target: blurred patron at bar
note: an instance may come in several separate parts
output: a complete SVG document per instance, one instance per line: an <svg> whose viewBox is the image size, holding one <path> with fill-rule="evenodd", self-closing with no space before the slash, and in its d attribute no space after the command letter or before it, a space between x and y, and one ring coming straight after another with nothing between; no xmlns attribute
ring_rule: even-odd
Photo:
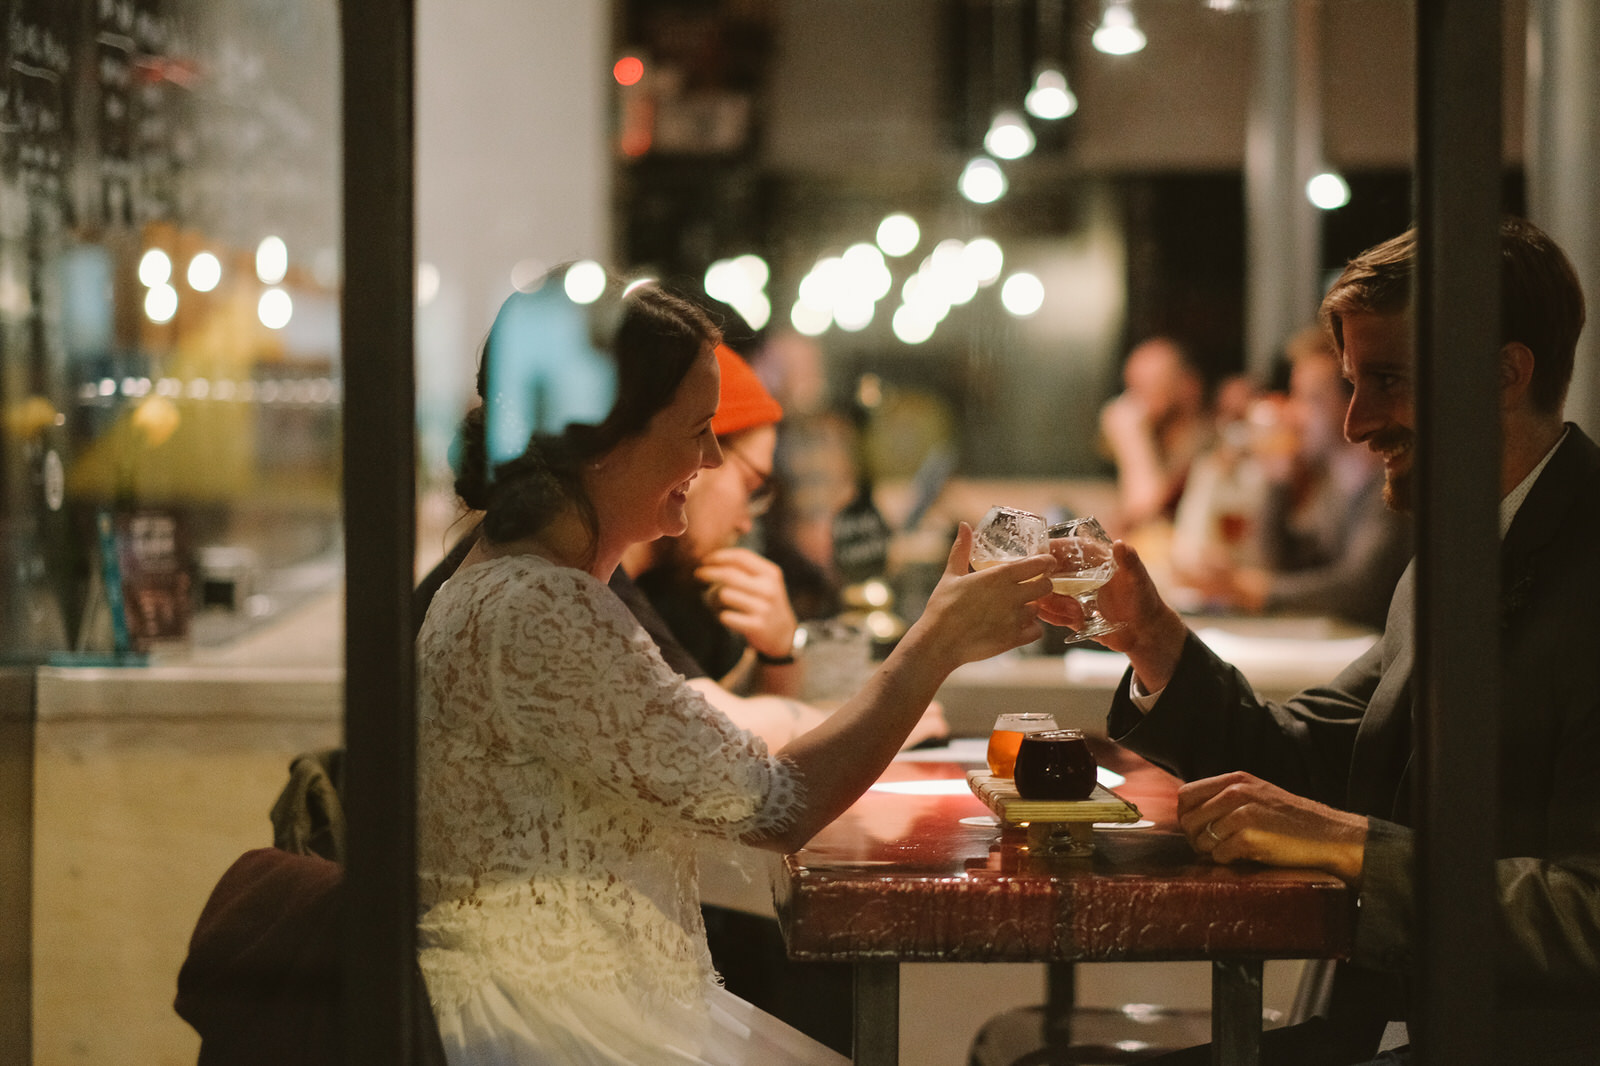
<svg viewBox="0 0 1600 1066"><path fill-rule="evenodd" d="M1100 422L1102 441L1116 467L1119 511L1114 521L1115 531L1125 534L1173 517L1192 462L1210 446L1213 433L1212 419L1206 405L1204 380L1180 344L1171 337L1157 336L1143 341L1131 350L1123 367L1124 390L1101 409Z"/></svg>
<svg viewBox="0 0 1600 1066"><path fill-rule="evenodd" d="M1331 616L1374 629L1381 629L1394 587L1411 556L1411 527L1405 516L1385 506L1383 464L1375 452L1344 437L1344 422L1352 388L1342 375L1339 354L1323 327L1311 326L1296 334L1287 345L1290 370L1288 397L1267 397L1255 402L1241 448L1229 441L1200 461L1180 503L1172 557L1173 581L1197 593L1203 606L1228 610Z"/></svg>
<svg viewBox="0 0 1600 1066"><path fill-rule="evenodd" d="M1581 287L1569 261L1548 235L1514 217L1501 224L1502 330L1495 353L1499 375L1500 440L1501 557L1484 561L1502 574L1500 618L1482 619L1485 638L1501 640L1499 813L1495 827L1495 923L1481 935L1496 967L1495 1061L1552 1066L1600 1061L1600 661L1593 652L1600 643L1600 447L1562 415L1585 311ZM1100 591L1100 609L1125 627L1101 640L1128 654L1131 666L1108 715L1108 735L1188 781L1179 791L1179 822L1195 849L1219 862L1323 868L1360 891L1354 951L1338 969L1328 1010L1310 1022L1265 1033L1263 1064L1349 1064L1371 1060L1390 1023L1406 1021L1416 937L1413 818L1415 594L1411 571L1400 581L1382 639L1332 681L1279 704L1261 701L1238 672L1209 651L1159 595L1135 552L1120 544L1118 574ZM1417 425L1410 307L1417 244L1413 230L1352 259L1322 303L1322 314L1353 387L1345 433L1382 459L1388 503L1409 508ZM1043 618L1071 626L1081 618L1072 599L1052 596L1043 606ZM1210 1062L1207 1049L1199 1049L1177 1062ZM1442 707L1444 714L1475 713L1473 708Z"/></svg>

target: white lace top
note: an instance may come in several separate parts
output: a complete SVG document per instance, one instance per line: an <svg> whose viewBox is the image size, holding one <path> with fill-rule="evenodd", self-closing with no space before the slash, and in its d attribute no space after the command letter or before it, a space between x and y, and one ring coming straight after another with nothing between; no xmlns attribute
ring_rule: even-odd
<svg viewBox="0 0 1600 1066"><path fill-rule="evenodd" d="M573 987L622 996L642 1009L701 1006L712 970L699 911L693 846L698 833L733 839L785 823L798 799L796 775L755 736L739 730L665 665L648 636L606 586L587 574L528 555L515 554L463 569L437 592L419 639L419 954L436 1011L456 1009L488 982L546 1001Z"/></svg>

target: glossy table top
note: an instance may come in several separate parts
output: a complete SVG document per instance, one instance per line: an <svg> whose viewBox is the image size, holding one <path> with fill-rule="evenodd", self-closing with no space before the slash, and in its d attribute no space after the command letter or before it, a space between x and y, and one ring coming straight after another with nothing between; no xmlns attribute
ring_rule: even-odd
<svg viewBox="0 0 1600 1066"><path fill-rule="evenodd" d="M1115 791L1138 806L1150 828L1095 830L1095 853L1083 858L1042 855L1027 848L1027 832L972 822L990 814L964 782L970 762L898 762L848 812L785 862L777 887L778 911L791 956L800 960L1027 961L1333 957L1349 952L1354 894L1336 878L1316 871L1221 866L1193 852L1175 823L1176 779L1103 738L1092 740L1098 761L1127 778Z"/></svg>

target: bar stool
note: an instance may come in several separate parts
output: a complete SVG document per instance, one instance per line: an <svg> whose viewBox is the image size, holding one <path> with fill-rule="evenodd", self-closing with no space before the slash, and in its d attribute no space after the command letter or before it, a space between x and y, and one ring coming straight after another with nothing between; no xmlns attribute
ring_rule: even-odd
<svg viewBox="0 0 1600 1066"><path fill-rule="evenodd" d="M1179 1009L1136 1003L1107 1008L1089 1008L1076 1005L1074 963L1048 964L1046 1004L1010 1010L991 1019L978 1032L969 1051L968 1066L1120 1066L1211 1041L1211 1012L1197 1009ZM1335 969L1334 960L1305 960L1287 1019L1272 1010L1263 1011L1265 1024L1296 1025L1328 1012Z"/></svg>
<svg viewBox="0 0 1600 1066"><path fill-rule="evenodd" d="M1049 963L1045 1004L1012 1009L994 1017L982 1026L969 1049L968 1066L1116 1066L1141 1062L1167 1052L1208 1042L1211 1038L1211 1016L1208 1010L1174 1008L1136 1003L1104 1008L1083 1007L1076 1004L1075 964Z"/></svg>

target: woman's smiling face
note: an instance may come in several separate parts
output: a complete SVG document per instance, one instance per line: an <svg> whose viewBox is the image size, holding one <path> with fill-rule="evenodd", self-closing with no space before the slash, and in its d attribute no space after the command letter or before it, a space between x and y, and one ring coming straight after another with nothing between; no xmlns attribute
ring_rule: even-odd
<svg viewBox="0 0 1600 1066"><path fill-rule="evenodd" d="M687 527L686 508L688 487L700 470L720 466L723 459L710 425L719 400L719 373L712 348L706 347L693 363L668 404L655 414L643 432L622 441L602 457L588 479L603 539L625 545L683 533Z"/></svg>

